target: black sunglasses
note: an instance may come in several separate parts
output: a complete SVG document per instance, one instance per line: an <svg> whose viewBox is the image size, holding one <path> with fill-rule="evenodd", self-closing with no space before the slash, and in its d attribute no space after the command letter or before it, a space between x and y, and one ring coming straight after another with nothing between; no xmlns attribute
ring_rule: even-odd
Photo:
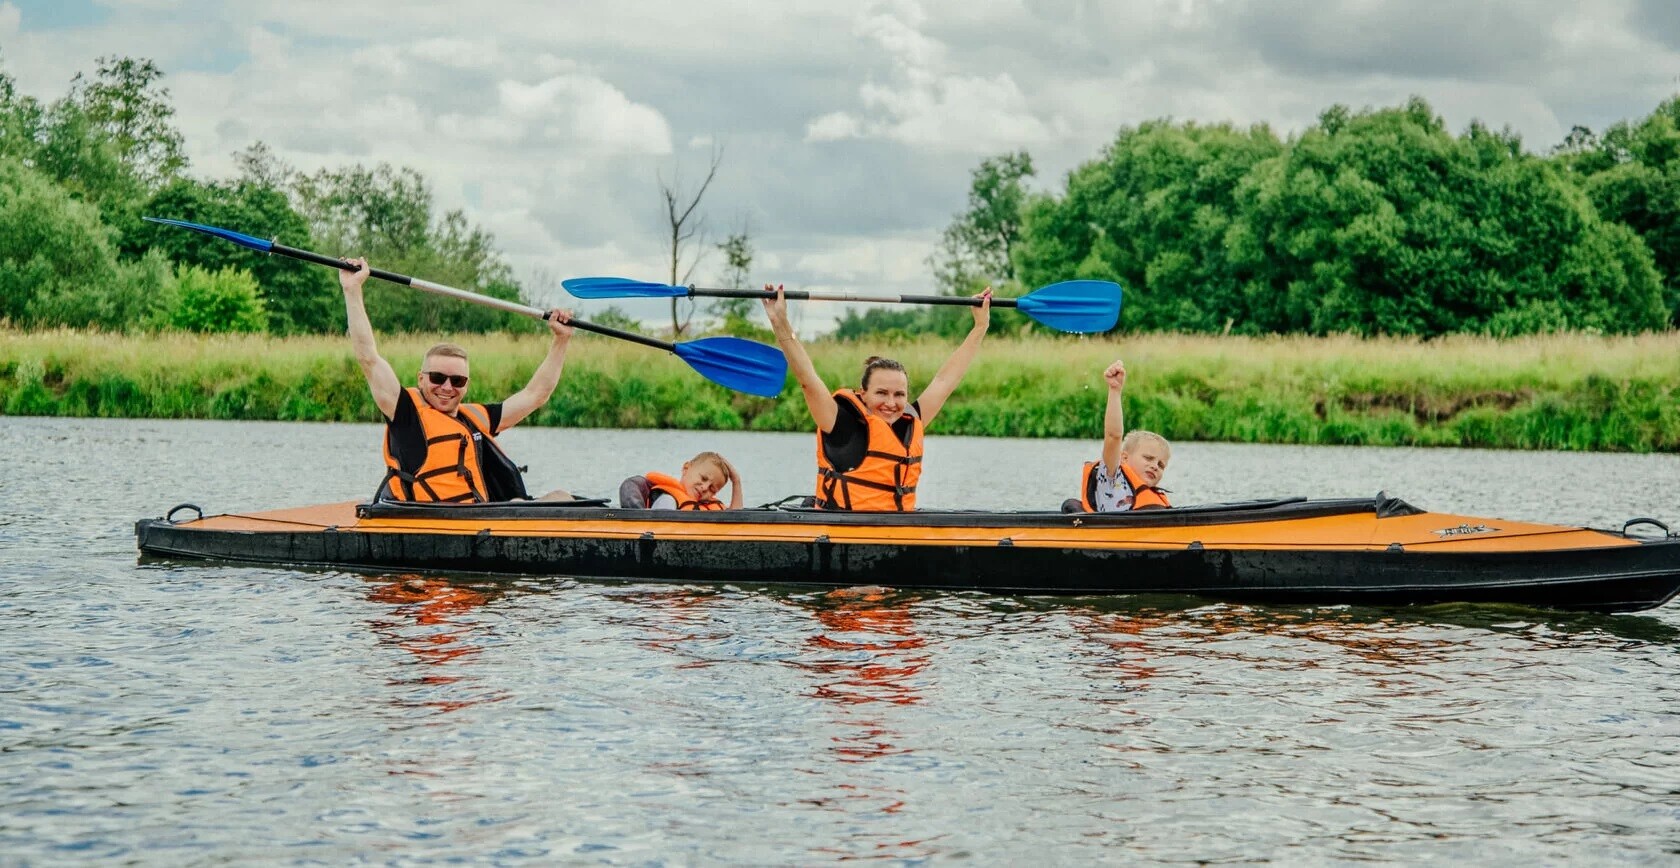
<svg viewBox="0 0 1680 868"><path fill-rule="evenodd" d="M446 381L458 389L465 388L470 378L466 375L453 375L435 371L423 371L422 374L427 375L433 385L443 385Z"/></svg>

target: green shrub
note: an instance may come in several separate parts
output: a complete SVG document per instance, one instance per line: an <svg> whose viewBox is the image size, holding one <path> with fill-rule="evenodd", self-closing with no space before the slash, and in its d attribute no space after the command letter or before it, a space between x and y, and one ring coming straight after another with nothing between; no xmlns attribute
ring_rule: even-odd
<svg viewBox="0 0 1680 868"><path fill-rule="evenodd" d="M248 272L227 267L213 273L196 266L188 266L180 271L176 282L175 305L168 322L173 328L200 333L253 333L266 331L268 319L265 306L254 278Z"/></svg>

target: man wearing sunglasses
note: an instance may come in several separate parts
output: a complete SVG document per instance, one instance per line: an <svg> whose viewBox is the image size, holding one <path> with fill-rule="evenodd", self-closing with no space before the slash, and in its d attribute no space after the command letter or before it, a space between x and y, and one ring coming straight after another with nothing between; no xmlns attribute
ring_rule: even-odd
<svg viewBox="0 0 1680 868"><path fill-rule="evenodd" d="M380 498L409 501L478 502L528 498L519 469L502 451L493 438L523 420L547 401L560 380L565 353L573 332L570 310L554 309L546 322L553 337L544 359L523 389L496 405L463 402L471 380L466 350L452 344L438 344L427 351L417 374L416 387L404 389L390 364L379 353L363 299L363 285L371 272L364 258L346 259L357 271L339 270L352 346L376 404L387 421L385 444L386 476L379 489ZM570 495L558 490L544 497L570 499Z"/></svg>

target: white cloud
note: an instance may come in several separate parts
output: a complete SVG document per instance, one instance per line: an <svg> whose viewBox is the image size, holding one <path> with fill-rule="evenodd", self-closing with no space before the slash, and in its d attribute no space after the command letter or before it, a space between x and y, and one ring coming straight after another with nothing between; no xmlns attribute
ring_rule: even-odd
<svg viewBox="0 0 1680 868"><path fill-rule="evenodd" d="M498 86L500 105L515 118L534 125L540 138L633 153L667 154L672 152L671 129L664 117L655 109L632 101L621 91L600 79L581 75L560 75L530 86L517 81L503 81Z"/></svg>
<svg viewBox="0 0 1680 868"><path fill-rule="evenodd" d="M946 52L945 46L923 35L917 28L926 22L926 16L918 3L907 1L887 5L879 11L866 12L858 21L855 32L880 44L902 66L909 69L922 69L943 65Z"/></svg>
<svg viewBox="0 0 1680 868"><path fill-rule="evenodd" d="M580 67L575 59L559 57L545 52L537 56L533 65L537 74L547 77L578 72Z"/></svg>
<svg viewBox="0 0 1680 868"><path fill-rule="evenodd" d="M864 134L862 121L846 112L831 112L809 122L806 127L806 140L815 142L830 141L851 138L861 138Z"/></svg>
<svg viewBox="0 0 1680 868"><path fill-rule="evenodd" d="M486 145L510 145L519 141L524 133L524 125L511 118L474 116L451 113L440 116L437 120L436 130L443 137L463 142L471 142Z"/></svg>
<svg viewBox="0 0 1680 868"><path fill-rule="evenodd" d="M351 54L351 62L355 65L372 72L395 77L404 74L406 68L400 50L394 45L380 44L358 49Z"/></svg>
<svg viewBox="0 0 1680 868"><path fill-rule="evenodd" d="M879 45L892 61L893 73L889 82L864 81L857 93L863 112L835 111L820 115L805 125L805 140L813 142L876 138L894 141L914 148L975 154L1042 145L1068 133L1070 123L1058 116L1041 117L1009 72L975 75L950 68L948 47L917 30L927 20L919 4L905 2L861 16L855 32Z"/></svg>
<svg viewBox="0 0 1680 868"><path fill-rule="evenodd" d="M480 41L450 38L433 38L420 41L413 46L412 52L416 57L439 64L462 69L485 68L492 66L497 50L495 42L488 40Z"/></svg>
<svg viewBox="0 0 1680 868"><path fill-rule="evenodd" d="M880 238L860 237L825 238L822 248L802 252L795 256L788 270L795 273L795 279L802 280L802 288L857 291L862 292L878 291L882 287L898 287L925 282L926 267L924 261L933 239L925 235Z"/></svg>
<svg viewBox="0 0 1680 868"><path fill-rule="evenodd" d="M22 16L20 9L10 2L0 3L0 37L9 38L17 34L21 22Z"/></svg>

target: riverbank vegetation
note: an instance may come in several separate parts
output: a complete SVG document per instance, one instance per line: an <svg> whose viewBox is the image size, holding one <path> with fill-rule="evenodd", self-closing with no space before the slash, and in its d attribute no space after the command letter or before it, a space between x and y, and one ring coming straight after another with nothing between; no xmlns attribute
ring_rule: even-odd
<svg viewBox="0 0 1680 868"><path fill-rule="evenodd" d="M1052 190L1031 186L1033 159L1024 151L984 159L973 172L966 210L956 214L929 262L931 283L954 295L992 284L1004 296L1075 277L1121 282L1126 300L1116 335L1065 336L999 317L995 336L937 427L946 434L1097 438L1103 394L1096 372L1118 355L1132 368L1128 422L1182 440L1680 451L1680 125L1680 96L1641 118L1595 132L1580 127L1542 153L1478 122L1455 134L1421 97L1390 108L1327 107L1308 128L1281 137L1268 127L1161 120L1129 126ZM381 267L511 300L524 293L492 237L457 211L435 214L429 181L411 168L355 164L305 173L283 163L260 141L238 154L235 178L192 177L161 70L145 59L107 57L50 104L24 93L0 70L0 412L10 415L373 421L375 412L345 345L342 301L331 272L139 220L149 214L219 225L313 249L362 252ZM582 336L557 397L532 420L547 425L804 430L809 422L795 389L771 400L730 393L648 349ZM474 395L502 397L521 386L543 349L528 320L395 287L369 284L368 310L404 379L437 333L458 335L474 349ZM861 357L884 350L929 377L970 320L964 309L890 307L849 313L812 354L831 385L851 384ZM723 244L730 286L760 283L745 228ZM751 301L722 306L718 330L762 338ZM653 330L609 309L581 311L591 320L634 330Z"/></svg>
<svg viewBox="0 0 1680 868"><path fill-rule="evenodd" d="M1680 96L1664 101L1645 118L1615 123L1599 133L1577 125L1562 142L1536 149L1511 131L1473 122L1456 134L1421 96L1389 108L1328 107L1306 128L1281 136L1268 126L1159 120L1124 126L1099 153L1052 184L1036 185L1032 157L1022 150L985 159L973 171L966 209L955 215L929 260L931 282L947 293L969 294L988 284L1007 297L1068 278L1113 280L1127 291L1119 331L1219 334L1514 335L1577 331L1627 335L1680 327ZM343 329L342 305L331 273L139 219L151 214L222 226L316 250L355 251L384 268L510 300L525 294L494 239L459 210L436 213L429 179L411 167L353 164L307 172L285 164L260 140L240 151L234 178L193 177L162 70L149 60L107 56L52 103L20 92L0 69L0 321L21 329L94 326L112 331L264 331L277 334L331 334ZM519 331L518 317L385 285L369 285L368 312L381 331ZM968 318L953 309L878 308L847 315L838 336L890 338L963 332ZM752 285L777 275L751 273L752 247L744 229L723 243L729 286ZM753 333L751 302L718 307L723 330Z"/></svg>
<svg viewBox="0 0 1680 868"><path fill-rule="evenodd" d="M1414 445L1612 451L1680 451L1680 331L1629 336L1553 335L1503 339L1459 335L1440 339L1271 336L1152 335L1074 340L1033 336L989 339L979 360L938 421L937 434L1098 439L1105 393L1099 371L1116 357L1125 358L1131 375L1126 395L1127 423L1179 440L1307 444ZM377 413L342 336L174 335L148 336L62 330L30 333L0 332L0 413L25 415L376 422ZM773 400L737 394L707 382L672 355L585 335L574 344L559 391L530 423L555 426L808 431L810 419L794 384ZM544 338L532 334L471 337L474 398L500 398L520 388L543 354ZM870 344L817 340L810 349L821 374L835 387L853 383ZM897 349L919 389L951 349L948 342L923 337ZM381 347L405 381L411 379L432 336L385 337Z"/></svg>

